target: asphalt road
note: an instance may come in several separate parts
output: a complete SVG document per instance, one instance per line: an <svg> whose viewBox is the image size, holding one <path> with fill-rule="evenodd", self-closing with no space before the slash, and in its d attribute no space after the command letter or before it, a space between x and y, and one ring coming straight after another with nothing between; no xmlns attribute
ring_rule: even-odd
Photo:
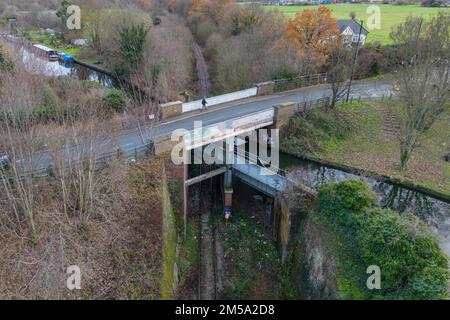
<svg viewBox="0 0 450 320"><path fill-rule="evenodd" d="M104 155L119 150L126 151L141 147L148 143L149 139L157 136L166 135L170 135L175 129L181 129L192 130L194 127L194 121L202 121L203 126L215 124L231 119L236 118L266 110L276 105L291 102L297 103L313 101L330 95L330 90L324 86L318 86L316 87L304 88L300 90L265 96L245 99L230 105L213 109L200 113L188 115L174 120L161 123L151 128L141 131L137 129L126 130L118 132L113 136L99 140L95 142L96 156L101 159ZM351 95L354 99L363 98L375 99L391 95L392 83L387 80L366 80L354 83L351 91ZM35 170L42 170L49 167L52 163L51 156L45 151L38 154L34 160L34 164ZM71 148L70 152L77 159L77 153L83 153L83 147L78 146Z"/></svg>

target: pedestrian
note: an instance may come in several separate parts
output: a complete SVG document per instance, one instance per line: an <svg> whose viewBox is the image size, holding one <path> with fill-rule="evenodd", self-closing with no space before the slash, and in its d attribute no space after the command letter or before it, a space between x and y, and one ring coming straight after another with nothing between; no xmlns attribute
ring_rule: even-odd
<svg viewBox="0 0 450 320"><path fill-rule="evenodd" d="M206 101L205 97L203 97L202 102L202 111L207 110L207 106L205 105L207 105L207 101Z"/></svg>

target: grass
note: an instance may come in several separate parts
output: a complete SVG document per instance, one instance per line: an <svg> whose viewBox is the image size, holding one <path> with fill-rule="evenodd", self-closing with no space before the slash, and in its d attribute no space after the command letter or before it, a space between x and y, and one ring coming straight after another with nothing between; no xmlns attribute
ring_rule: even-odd
<svg viewBox="0 0 450 320"><path fill-rule="evenodd" d="M429 17L441 11L450 11L450 9L444 8L435 8L423 7L419 5L405 5L383 4L376 4L380 9L381 28L377 29L369 30L368 43L379 41L384 44L390 44L391 42L389 35L393 27L398 25L405 21L409 15ZM352 11L356 13L356 18L364 20L364 25L367 25L367 20L371 15L371 13L367 13L367 10L371 4L332 4L334 5L327 5L332 9L333 15L336 19L349 19L349 15ZM297 13L307 9L316 9L320 6L313 5L315 6L267 6L268 9L277 9L285 13L289 16L293 16Z"/></svg>
<svg viewBox="0 0 450 320"><path fill-rule="evenodd" d="M299 150L305 143L295 143L293 150L285 150L298 155L307 155L328 161L342 164L411 182L450 196L450 163L444 161L443 156L450 151L450 136L447 125L450 121L450 110L445 111L433 125L422 137L420 144L414 151L407 170L403 173L399 169L399 137L391 137L385 134L383 127L383 112L387 109L394 110L398 108L399 100L385 100L383 101L364 101L352 104L340 105L339 112L350 117L353 130L339 139L334 139L326 135L321 136L322 140L311 150ZM324 130L320 124L315 123L316 130ZM292 138L294 143L298 139Z"/></svg>
<svg viewBox="0 0 450 320"><path fill-rule="evenodd" d="M40 34L37 32L27 32L26 37L34 44L41 44L47 46L60 52L61 51L74 57L76 57L80 50L79 46L78 48L65 43L61 39L56 36L52 36L49 34Z"/></svg>

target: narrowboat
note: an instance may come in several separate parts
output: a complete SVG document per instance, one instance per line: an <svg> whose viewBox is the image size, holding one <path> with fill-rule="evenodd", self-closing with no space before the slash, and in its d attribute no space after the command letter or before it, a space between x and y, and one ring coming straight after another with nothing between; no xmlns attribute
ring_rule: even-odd
<svg viewBox="0 0 450 320"><path fill-rule="evenodd" d="M58 61L59 59L59 57L57 53L52 49L42 45L37 44L33 46L35 48L42 53L43 53L47 56L50 61Z"/></svg>
<svg viewBox="0 0 450 320"><path fill-rule="evenodd" d="M74 62L74 58L70 55L63 52L59 52L58 55L60 60L65 63L72 63Z"/></svg>

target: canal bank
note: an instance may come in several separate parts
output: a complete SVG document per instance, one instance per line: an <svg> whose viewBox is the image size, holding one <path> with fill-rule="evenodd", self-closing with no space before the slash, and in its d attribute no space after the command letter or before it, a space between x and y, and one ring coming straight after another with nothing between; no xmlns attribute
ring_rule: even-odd
<svg viewBox="0 0 450 320"><path fill-rule="evenodd" d="M301 156L290 153L285 151L284 153L286 158L291 157L307 162L313 163L319 166L322 166L351 174L357 176L369 177L381 182L383 182L423 194L443 202L450 203L450 195L433 189L428 188L424 185L418 184L408 180L382 174L372 171L363 169L332 161L305 155Z"/></svg>
<svg viewBox="0 0 450 320"><path fill-rule="evenodd" d="M445 162L445 156L450 150L450 137L448 133L448 124L450 120L450 109L445 109L428 129L420 133L420 140L415 147L407 166L406 170L400 170L401 128L406 124L401 120L404 111L402 101L395 98L375 101L363 100L359 102L339 104L335 109L327 110L318 108L296 115L290 119L289 124L281 130L281 150L296 156L349 172L373 177L377 179L404 186L439 199L446 202L450 202L450 162Z"/></svg>
<svg viewBox="0 0 450 320"><path fill-rule="evenodd" d="M384 179L379 179L375 176L366 176L355 170L342 170L345 168L339 168L310 160L302 159L286 153L280 153L280 167L297 179L299 178L307 185L316 189L329 182L336 181L336 182L351 179L361 180L368 184L372 190L376 193L380 207L389 208L401 214L412 214L418 217L429 226L438 239L441 247L446 254L450 256L450 203L433 196L397 183L393 183Z"/></svg>

